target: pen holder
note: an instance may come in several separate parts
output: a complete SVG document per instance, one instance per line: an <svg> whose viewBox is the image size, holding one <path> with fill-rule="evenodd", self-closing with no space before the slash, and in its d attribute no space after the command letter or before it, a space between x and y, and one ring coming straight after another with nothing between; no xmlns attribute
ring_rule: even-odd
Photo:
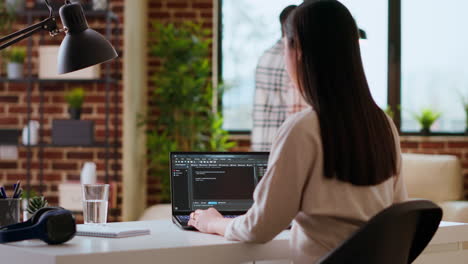
<svg viewBox="0 0 468 264"><path fill-rule="evenodd" d="M0 199L0 227L8 225L15 224L20 222L20 215L21 199L17 198L13 199L14 198L8 198L6 199Z"/></svg>

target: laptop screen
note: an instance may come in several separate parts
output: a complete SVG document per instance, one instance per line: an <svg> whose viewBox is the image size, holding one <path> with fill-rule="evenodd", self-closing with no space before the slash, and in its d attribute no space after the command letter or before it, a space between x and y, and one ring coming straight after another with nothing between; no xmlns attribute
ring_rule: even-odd
<svg viewBox="0 0 468 264"><path fill-rule="evenodd" d="M213 207L222 212L247 211L253 203L253 194L255 187L266 171L268 160L268 152L220 153L191 153L175 152L171 154L171 182L172 200L173 212L184 213L193 211L197 209L205 209Z"/></svg>

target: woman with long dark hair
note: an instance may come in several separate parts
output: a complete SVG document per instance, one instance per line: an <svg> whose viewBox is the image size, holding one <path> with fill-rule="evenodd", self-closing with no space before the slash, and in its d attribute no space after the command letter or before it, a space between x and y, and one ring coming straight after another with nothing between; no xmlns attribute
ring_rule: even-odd
<svg viewBox="0 0 468 264"><path fill-rule="evenodd" d="M264 242L270 240L294 221L291 234L291 245L295 262L312 263L335 247L374 215L392 204L404 201L407 197L400 171L401 157L398 134L392 122L376 104L372 98L364 72L360 53L358 29L354 20L347 8L336 0L310 0L300 5L288 19L286 26L285 53L288 72L310 108L289 118L280 129L273 144L267 172L255 190L253 206L246 214L235 219L224 219L215 209L199 210L193 212L189 223L201 231L223 235L228 239L255 242Z"/></svg>

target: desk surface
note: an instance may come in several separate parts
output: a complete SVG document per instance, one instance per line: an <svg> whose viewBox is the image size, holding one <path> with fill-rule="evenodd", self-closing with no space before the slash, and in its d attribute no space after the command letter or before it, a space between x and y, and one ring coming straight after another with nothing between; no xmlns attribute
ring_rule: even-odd
<svg viewBox="0 0 468 264"><path fill-rule="evenodd" d="M151 230L151 235L123 238L104 238L77 236L63 245L49 246L42 242L37 240L24 241L0 245L0 255L4 260L17 258L18 262L9 263L43 263L52 264L65 263L69 264L104 263L116 264L121 263L153 263L238 263L255 259L287 259L289 255L288 243L289 231L284 231L272 241L263 245L246 244L232 241L227 241L223 237L191 231L184 231L175 226L171 221L165 220L151 221L116 223L108 224L125 227L145 227Z"/></svg>
<svg viewBox="0 0 468 264"><path fill-rule="evenodd" d="M224 240L223 237L190 231L184 231L178 228L171 222L167 220L152 221L115 223L108 224L126 227L145 227L151 229L151 235L126 238L103 238L78 236L65 244L56 246L48 246L43 242L35 240L18 242L0 245L0 254L3 260L17 260L9 263L25 263L54 264L65 263L69 264L106 263L118 264L123 263L214 263L239 263L251 260L274 259L289 259L289 248L288 243L289 231L284 231L273 240L265 244L248 244ZM430 244L441 244L468 241L468 224L442 222L439 229Z"/></svg>

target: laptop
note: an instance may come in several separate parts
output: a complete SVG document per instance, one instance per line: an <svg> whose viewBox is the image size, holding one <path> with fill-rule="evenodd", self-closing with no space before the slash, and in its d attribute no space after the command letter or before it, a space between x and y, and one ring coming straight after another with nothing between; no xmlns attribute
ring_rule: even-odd
<svg viewBox="0 0 468 264"><path fill-rule="evenodd" d="M256 186L266 172L269 152L172 152L170 155L170 167L172 214L172 219L175 224L181 228L193 230L194 228L188 225L190 213L198 209L206 209L212 207L216 208L224 217L233 218L246 213L253 203L253 193Z"/></svg>

